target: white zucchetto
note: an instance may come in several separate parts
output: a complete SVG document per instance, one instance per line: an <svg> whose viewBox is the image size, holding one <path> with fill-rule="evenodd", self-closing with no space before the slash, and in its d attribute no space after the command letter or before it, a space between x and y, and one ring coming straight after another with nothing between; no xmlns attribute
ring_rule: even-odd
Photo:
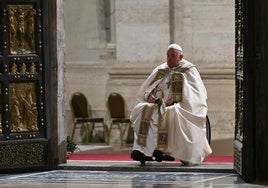
<svg viewBox="0 0 268 188"><path fill-rule="evenodd" d="M172 48L173 49L179 50L179 51L183 52L182 47L180 45L176 44L171 44L168 46L168 50Z"/></svg>

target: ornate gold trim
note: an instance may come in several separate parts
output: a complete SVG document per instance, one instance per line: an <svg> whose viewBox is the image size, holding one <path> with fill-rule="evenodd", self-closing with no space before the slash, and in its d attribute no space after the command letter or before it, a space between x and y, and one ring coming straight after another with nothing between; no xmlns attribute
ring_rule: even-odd
<svg viewBox="0 0 268 188"><path fill-rule="evenodd" d="M41 164L44 163L44 151L45 147L43 144L39 143L29 143L31 144L26 144L6 145L1 145L0 148L0 167L20 166L31 165Z"/></svg>

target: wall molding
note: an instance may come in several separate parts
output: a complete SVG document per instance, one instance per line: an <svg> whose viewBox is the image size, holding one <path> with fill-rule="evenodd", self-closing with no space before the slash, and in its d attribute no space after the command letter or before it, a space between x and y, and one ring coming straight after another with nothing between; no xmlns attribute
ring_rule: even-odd
<svg viewBox="0 0 268 188"><path fill-rule="evenodd" d="M137 67L133 68L121 67L113 67L108 72L110 79L145 79L151 73L152 69L153 68L145 67ZM198 69L201 75L202 79L224 79L231 80L235 79L235 68L233 67L203 67Z"/></svg>

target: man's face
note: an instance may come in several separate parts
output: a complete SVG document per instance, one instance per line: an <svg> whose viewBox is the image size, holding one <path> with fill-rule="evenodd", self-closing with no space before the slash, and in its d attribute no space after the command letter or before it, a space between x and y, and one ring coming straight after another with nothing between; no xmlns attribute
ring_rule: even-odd
<svg viewBox="0 0 268 188"><path fill-rule="evenodd" d="M170 68L172 68L178 66L180 62L183 57L182 53L180 51L173 49L169 49L167 52L167 63Z"/></svg>

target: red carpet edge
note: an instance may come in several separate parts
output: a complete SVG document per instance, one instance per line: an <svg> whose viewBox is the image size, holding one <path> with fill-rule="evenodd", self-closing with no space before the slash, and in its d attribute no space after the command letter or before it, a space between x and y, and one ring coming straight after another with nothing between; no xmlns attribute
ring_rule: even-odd
<svg viewBox="0 0 268 188"><path fill-rule="evenodd" d="M110 161L132 161L131 157L130 159L130 154L126 153L110 153L106 154L104 153L98 154L92 153L94 154L78 153L72 153L68 155L67 160L91 160ZM217 156L211 155L207 157L206 157L204 161L202 162L209 162L226 163L233 163L233 156ZM177 160L175 161L180 161L178 160Z"/></svg>

